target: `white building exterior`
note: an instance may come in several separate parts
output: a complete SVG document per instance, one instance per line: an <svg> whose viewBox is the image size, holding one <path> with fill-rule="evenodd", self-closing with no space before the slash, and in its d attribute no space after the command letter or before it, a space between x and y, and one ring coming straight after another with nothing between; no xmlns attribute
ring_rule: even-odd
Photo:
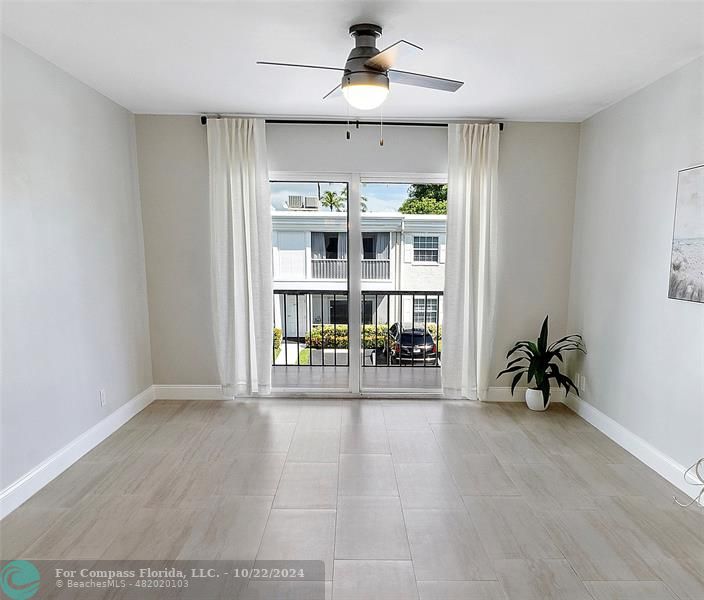
<svg viewBox="0 0 704 600"><path fill-rule="evenodd" d="M285 337L302 337L312 324L347 323L347 213L299 210L299 200L287 211L272 211L273 273L273 290L314 292L300 295L278 294L274 302L275 326L285 328ZM427 313L428 322L440 322L441 298L429 296L426 310L425 295L401 297L383 294L389 291L427 291L442 292L444 285L444 270L446 239L446 215L408 215L395 212L361 214L361 227L363 239L362 278L362 292L379 291L378 295L366 295L363 316L364 323L388 323L401 322L405 326L424 321Z"/></svg>

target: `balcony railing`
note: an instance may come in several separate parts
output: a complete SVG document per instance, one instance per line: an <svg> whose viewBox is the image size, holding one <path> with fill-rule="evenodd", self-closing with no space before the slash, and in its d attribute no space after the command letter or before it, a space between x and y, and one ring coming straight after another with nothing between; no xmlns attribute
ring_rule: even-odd
<svg viewBox="0 0 704 600"><path fill-rule="evenodd" d="M312 279L346 279L347 275L347 259L312 259Z"/></svg>
<svg viewBox="0 0 704 600"><path fill-rule="evenodd" d="M362 259L362 274L361 276L363 280L386 280L390 279L390 261L387 259Z"/></svg>
<svg viewBox="0 0 704 600"><path fill-rule="evenodd" d="M347 277L347 259L312 259L312 279L331 279L329 280L344 279ZM390 259L364 259L362 262L362 279L367 280L386 280L390 279Z"/></svg>
<svg viewBox="0 0 704 600"><path fill-rule="evenodd" d="M361 316L362 320L361 344L362 352L362 366L367 367L439 367L441 362L443 291L368 291L362 292ZM273 351L273 365L322 366L347 366L349 342L348 315L348 292L343 290L274 290L275 333Z"/></svg>

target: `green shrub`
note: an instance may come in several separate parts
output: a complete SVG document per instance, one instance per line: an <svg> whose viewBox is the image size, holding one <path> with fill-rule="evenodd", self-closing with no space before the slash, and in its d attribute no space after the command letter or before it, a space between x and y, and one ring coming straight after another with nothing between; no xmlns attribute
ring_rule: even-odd
<svg viewBox="0 0 704 600"><path fill-rule="evenodd" d="M307 332L305 336L305 342L308 347L320 349L324 347L327 348L348 349L348 329L347 325L336 325L328 324L323 326L317 325L313 326L312 330Z"/></svg>
<svg viewBox="0 0 704 600"><path fill-rule="evenodd" d="M282 332L281 328L274 327L273 332L273 344L274 352L275 356L277 356L281 348L282 336Z"/></svg>
<svg viewBox="0 0 704 600"><path fill-rule="evenodd" d="M442 338L442 326L440 326L435 323L427 323L427 331L434 339L436 341Z"/></svg>
<svg viewBox="0 0 704 600"><path fill-rule="evenodd" d="M385 324L381 324L377 326L373 325L364 325L362 333L362 344L363 348L368 349L382 348L386 345L388 326Z"/></svg>
<svg viewBox="0 0 704 600"><path fill-rule="evenodd" d="M311 348L322 349L324 345L325 349L347 349L349 346L349 334L347 325L339 325L335 326L326 324L324 327L317 325L313 326L312 330L307 332L305 336L306 345ZM381 348L385 345L388 328L386 324L381 324L376 327L373 325L364 325L362 335L362 344L365 349L370 349Z"/></svg>

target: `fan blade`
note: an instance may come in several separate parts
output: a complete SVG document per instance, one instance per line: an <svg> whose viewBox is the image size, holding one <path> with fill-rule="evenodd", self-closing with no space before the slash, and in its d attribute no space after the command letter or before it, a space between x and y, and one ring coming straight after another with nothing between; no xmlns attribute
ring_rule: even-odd
<svg viewBox="0 0 704 600"><path fill-rule="evenodd" d="M339 71L345 71L345 68L340 68L324 66L312 65L301 64L287 63L276 62L262 61L257 61L257 64L264 65L268 65L290 67L302 68L317 69Z"/></svg>
<svg viewBox="0 0 704 600"><path fill-rule="evenodd" d="M445 91L455 92L463 85L462 81L448 79L398 70L388 70L387 75L390 82Z"/></svg>
<svg viewBox="0 0 704 600"><path fill-rule="evenodd" d="M324 100L330 97L335 97L340 96L342 91L341 86L341 84L338 84L338 85L326 94L323 97L323 101Z"/></svg>
<svg viewBox="0 0 704 600"><path fill-rule="evenodd" d="M365 66L380 71L386 71L394 66L399 56L408 54L411 50L423 51L421 47L405 40L400 40L382 50L377 54L365 62Z"/></svg>

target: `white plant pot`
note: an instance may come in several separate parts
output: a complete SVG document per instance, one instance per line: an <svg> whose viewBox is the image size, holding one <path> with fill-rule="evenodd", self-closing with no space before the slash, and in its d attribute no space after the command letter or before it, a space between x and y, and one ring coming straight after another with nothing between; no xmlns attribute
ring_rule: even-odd
<svg viewBox="0 0 704 600"><path fill-rule="evenodd" d="M527 388L525 395L526 402L529 409L536 411L545 411L549 407L550 403L550 397L548 397L548 401L545 405L542 391L537 389Z"/></svg>

